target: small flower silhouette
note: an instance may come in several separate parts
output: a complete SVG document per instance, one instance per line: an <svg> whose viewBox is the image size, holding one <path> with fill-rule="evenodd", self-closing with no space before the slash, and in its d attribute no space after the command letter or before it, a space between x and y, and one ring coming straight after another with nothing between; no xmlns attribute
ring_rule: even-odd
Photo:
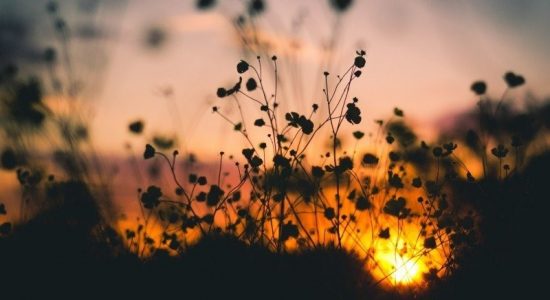
<svg viewBox="0 0 550 300"><path fill-rule="evenodd" d="M144 159L149 159L153 157L155 155L156 151L154 147L149 144L146 144L146 147L143 155Z"/></svg>
<svg viewBox="0 0 550 300"><path fill-rule="evenodd" d="M486 89L487 89L486 83L483 81L476 81L471 85L471 89L476 95L480 95L480 96L486 93Z"/></svg>
<svg viewBox="0 0 550 300"><path fill-rule="evenodd" d="M500 159L506 157L506 156L508 153L508 149L503 146L505 145L500 144L496 147L491 149L491 153L496 157Z"/></svg>
<svg viewBox="0 0 550 300"><path fill-rule="evenodd" d="M513 72L508 72L504 75L504 79L507 84L510 88L514 88L523 85L525 82L525 80L523 76L516 74Z"/></svg>

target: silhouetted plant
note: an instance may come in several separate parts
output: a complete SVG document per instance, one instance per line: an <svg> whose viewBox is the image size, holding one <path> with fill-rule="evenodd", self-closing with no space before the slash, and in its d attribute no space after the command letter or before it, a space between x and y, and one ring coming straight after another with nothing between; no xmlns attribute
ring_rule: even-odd
<svg viewBox="0 0 550 300"><path fill-rule="evenodd" d="M381 274L373 285L382 283L400 285L402 273L407 264L416 264L437 252L442 261L421 271L436 278L452 273L458 265L459 255L477 241L473 226L462 227L462 220L474 220L475 216L466 213L458 204L450 201L446 185L459 177L451 166L460 162L453 154L458 145L449 141L431 149L424 141L418 145L416 134L401 120L405 114L398 108L394 108L394 116L398 121L376 121L385 138L375 142L376 146L386 144L389 149L376 154L368 152L359 157L342 149L340 133L345 123L355 126L363 121L358 98L349 96L351 84L361 75L360 69L366 65L365 51L357 51L355 59L343 75L338 75L334 87L329 86L330 73L324 72L325 86L323 90L326 116L319 116L316 124L311 117L318 113L319 105L315 103L309 113L281 112L278 100L278 73L277 58L273 56L271 62L275 74L274 91L268 93L265 79L262 73L262 60L258 55L256 65L240 60L236 68L241 77L231 88L218 87L217 94L221 101L233 100L238 110L240 119L233 120L214 105L212 112L227 121L248 146L242 149L243 164L235 162L239 183L222 188L221 184L224 153L220 152L220 162L217 179L211 184L202 176L190 173L187 184L179 179L175 169L178 151L170 157L148 144L143 155L144 159L160 158L168 165L179 200L174 200L155 186L150 186L140 195L143 206L164 222L163 233L172 232L162 242L164 247L178 251L184 248L191 231L204 236L225 231L252 245L261 244L281 254L293 248L304 249L323 247L333 244L340 248L352 249L365 256L365 263L371 272ZM321 164L313 164L308 157L316 151L312 147L314 139L321 138L324 133L330 136L330 150L321 156ZM243 117L243 100L255 107L264 117L248 120ZM265 140L253 141L248 129L251 124L263 132ZM389 259L382 254L381 241L393 243L391 252L395 259ZM427 179L414 175L414 164L425 166ZM357 143L364 137L364 133L357 130L352 133ZM241 88L242 76L248 76L246 91ZM407 199L412 193L419 201L413 202Z"/></svg>
<svg viewBox="0 0 550 300"><path fill-rule="evenodd" d="M216 5L217 0L197 0L196 2L196 6L197 8L202 10L209 9Z"/></svg>
<svg viewBox="0 0 550 300"><path fill-rule="evenodd" d="M349 9L349 8L353 3L353 1L351 0L329 0L331 5L338 11L341 12L343 12Z"/></svg>
<svg viewBox="0 0 550 300"><path fill-rule="evenodd" d="M45 92L42 81L34 78L19 79L14 68L9 67L0 75L1 93L2 130L10 142L2 146L0 160L2 168L16 175L21 191L21 224L14 227L3 219L0 223L0 259L6 260L3 254L26 250L20 256L35 257L33 251L38 243L45 254L38 259L54 258L52 266L59 262L84 262L93 266L104 244L110 253L98 260L109 265L111 254L131 261L127 282L169 289L177 283L200 284L201 291L217 286L209 295L223 295L245 278L255 295L273 288L272 281L305 298L322 297L353 299L366 290L372 298L379 285L400 287L391 290L402 297L423 297L414 289L418 286L438 287L454 283L453 274L461 275L461 267L492 260L492 255L500 256L498 249L509 247L515 251L525 244L510 245L510 235L526 241L541 239L534 220L544 220L548 210L540 209L541 184L548 170L548 155L537 153L537 143L545 146L549 125L550 105L532 106L531 111L517 112L504 102L507 91L525 84L523 76L508 71L503 78L508 87L498 102L489 101L486 82L476 81L469 87L480 99L477 126L464 126L433 144L421 141L405 119L405 111L394 107L391 119L374 121L378 131L375 137L363 131L366 118L359 99L350 95L352 82L361 76L366 64L366 52L358 51L342 76L323 72L322 100L305 112L286 110L281 93L279 60L260 44L246 44L257 36L255 20L269 8L265 1L243 1L244 12L235 25L250 53L261 53L252 64L248 58L237 62L236 69L239 77L234 84L216 89L220 101L238 108L237 120L214 105L212 112L227 121L234 132L242 137L244 145L237 156L219 152L219 165L214 176L207 170L194 168L197 158L191 153L172 151L179 143L175 135L151 135L140 156L151 164L150 173L155 180L168 168L171 184L154 183L137 190L136 200L142 213L133 227L121 229L121 237L105 223L99 199L109 200L108 186L102 179L97 158L83 151L90 141L87 126L69 114L62 115L50 109L43 99ZM61 48L47 47L41 57L50 66L63 62L68 81L62 82L52 73L52 89L74 99L80 93L71 65L67 44L70 40L70 25L60 17L58 4L50 2L48 7ZM52 146L52 156L59 170L54 177L29 151L35 135L53 126L60 143ZM334 34L327 48L331 53L335 46L341 16L354 2L330 0L328 4L336 11ZM482 159L483 174L476 174L462 154L461 138L471 152ZM144 121L137 120L128 124L129 133L144 137ZM312 294L296 288L296 282L319 285ZM148 36L151 46L160 45L165 38L161 32ZM198 9L214 8L218 1L195 1ZM135 174L141 187L144 183L138 163L133 161ZM488 255L476 260L476 249L481 247ZM243 107L253 107L258 115L243 114ZM226 169L228 160L235 165L232 177ZM0 218L6 218L6 206L0 202ZM219 273L226 275L221 281L211 275ZM471 278L487 280L480 275L469 273ZM16 245L19 249L6 250L5 245ZM121 248L122 238L131 254ZM108 272L98 267L102 279ZM287 295L275 289L279 299ZM438 298L435 290L426 298ZM345 126L352 128L349 140ZM316 148L320 139L326 148ZM262 134L255 140L252 130ZM274 73L271 82L266 69ZM366 278L363 267L373 276ZM27 209L31 201L39 204ZM323 64L331 66L328 58Z"/></svg>
<svg viewBox="0 0 550 300"><path fill-rule="evenodd" d="M101 211L103 217L94 219L98 228L105 225L104 221L111 212L110 196L101 166L94 151L84 116L87 112L83 111L79 97L82 84L78 82L71 59L70 48L71 37L69 25L62 17L57 2L49 1L44 9L51 21L55 39L51 40L52 45L46 47L38 58L47 68L46 76L39 77L17 73L15 65L10 65L0 76L0 132L2 136L1 167L13 173L20 185L19 216L11 215L15 224L14 231L29 225L27 223L42 218L46 228L51 220L45 221L54 211L59 212L56 222L64 222L84 225L84 219L80 221L69 220L72 207L70 201L83 201L81 206L92 209L87 213L92 215ZM59 198L59 186L66 182L69 195ZM52 96L59 100L59 107L50 104L47 98ZM76 200L71 196L90 196L92 189L95 197L86 197ZM87 201L98 202L88 206ZM60 180L54 180L54 172ZM64 204L71 208L64 209Z"/></svg>
<svg viewBox="0 0 550 300"><path fill-rule="evenodd" d="M0 238L7 235L11 232L12 224L9 222L0 222ZM6 215L7 213L5 205L6 204L0 203L0 217L2 217Z"/></svg>

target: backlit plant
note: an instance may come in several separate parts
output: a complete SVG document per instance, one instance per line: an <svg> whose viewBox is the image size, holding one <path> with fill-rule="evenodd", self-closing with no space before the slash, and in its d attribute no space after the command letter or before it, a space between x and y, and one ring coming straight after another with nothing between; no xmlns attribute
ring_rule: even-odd
<svg viewBox="0 0 550 300"><path fill-rule="evenodd" d="M201 236L217 233L229 233L250 244L260 244L278 252L334 246L355 251L364 258L365 266L377 280L372 284L421 286L453 272L457 265L457 258L461 251L476 242L474 213L454 204L445 185L460 175L451 168L445 168L445 164L455 163L454 151L458 146L451 142L431 147L424 142L418 142L416 136L403 122L404 112L395 107L394 116L388 121L377 120L378 132L377 137L367 136L360 130L363 118L359 99L352 96L351 86L361 75L366 64L365 51L357 51L355 59L343 74L335 76L333 85L330 73L324 72L323 99L306 113L280 111L279 85L277 57L273 55L271 62L275 79L269 84L262 72L262 59L258 57L255 65L242 60L236 66L239 78L233 86L218 88L216 93L221 101L232 101L239 111L239 119L233 120L215 105L211 110L228 122L246 145L237 158L229 156L235 166L232 185L225 182L223 162L227 155L220 151L218 177L212 183L206 177L190 173L186 182L176 175L178 150L168 156L148 143L143 154L144 159L160 158L168 164L175 188L172 193L152 185L139 194L142 207L157 215L162 224L162 244L176 251L184 250L186 244ZM356 143L351 151L345 149L342 136L344 126L356 127L352 135ZM262 114L260 118L246 119L243 106L254 106ZM320 151L314 140L330 139L329 149ZM256 141L251 138L251 131L262 132L263 139ZM135 240L135 231L126 233L129 240ZM268 86L272 86L274 92L268 92ZM418 172L423 166L428 171Z"/></svg>

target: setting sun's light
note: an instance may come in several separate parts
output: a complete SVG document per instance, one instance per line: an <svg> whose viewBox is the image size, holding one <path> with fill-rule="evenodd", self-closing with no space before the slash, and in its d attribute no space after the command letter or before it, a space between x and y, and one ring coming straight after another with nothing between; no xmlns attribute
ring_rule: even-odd
<svg viewBox="0 0 550 300"><path fill-rule="evenodd" d="M421 271L422 267L422 261L420 260L396 254L392 251L382 251L375 254L375 258L377 261L378 266L386 278L394 285L408 285L413 283L417 283L422 281Z"/></svg>
<svg viewBox="0 0 550 300"><path fill-rule="evenodd" d="M404 258L398 255L395 260L394 263L395 272L392 275L392 280L398 284L408 284L413 282L415 277L419 274L419 268L417 264L412 260L408 258Z"/></svg>

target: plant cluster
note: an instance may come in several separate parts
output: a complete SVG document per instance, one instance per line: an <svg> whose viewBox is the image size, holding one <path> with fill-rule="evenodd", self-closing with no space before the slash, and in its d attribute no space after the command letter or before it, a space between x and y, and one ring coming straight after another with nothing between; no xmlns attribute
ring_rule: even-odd
<svg viewBox="0 0 550 300"><path fill-rule="evenodd" d="M226 154L221 152L217 179L212 180L198 174L188 173L187 181L180 179L176 171L178 151L169 156L147 143L142 157L147 160L157 158L167 163L175 186L172 190L152 185L139 192L140 205L147 211L146 221L153 213L162 223L162 241L156 245L147 230L147 224L139 224L137 230L127 230L127 238L133 246L138 239L147 242L151 254L159 246L182 252L190 241L216 233L230 234L251 245L262 245L278 253L295 250L316 249L332 245L358 252L379 282L397 285L408 283L423 284L425 278L434 280L451 273L457 266L457 258L463 250L476 244L475 215L453 201L446 187L448 183L458 178L459 174L443 168L444 162L453 161L456 144L451 142L429 147L425 142L418 142L416 135L403 123L404 112L396 107L390 121L377 120L378 134L370 146L364 131L353 130L354 148L347 151L341 141L345 125L359 127L363 120L358 98L350 96L352 84L360 77L366 64L365 51L357 51L354 60L342 75L337 75L332 85L330 73L324 72L323 102L313 104L309 113L281 112L279 104L277 56L272 56L275 82L268 83L262 73L262 61L259 56L255 65L242 60L235 66L240 79L233 85L216 90L220 101L232 101L240 112L238 120L233 120L214 106L212 111L227 121L247 145L240 153L241 158L229 156L234 162L236 184L225 183L222 174ZM243 108L246 104L254 106L262 116L250 121L244 117ZM329 135L330 147L325 151L314 147L314 141ZM422 160L434 162L435 169L421 174L419 166ZM263 140L253 141L250 134L253 130L263 133ZM268 92L268 85L273 86L273 93ZM373 151L365 151L368 145Z"/></svg>

